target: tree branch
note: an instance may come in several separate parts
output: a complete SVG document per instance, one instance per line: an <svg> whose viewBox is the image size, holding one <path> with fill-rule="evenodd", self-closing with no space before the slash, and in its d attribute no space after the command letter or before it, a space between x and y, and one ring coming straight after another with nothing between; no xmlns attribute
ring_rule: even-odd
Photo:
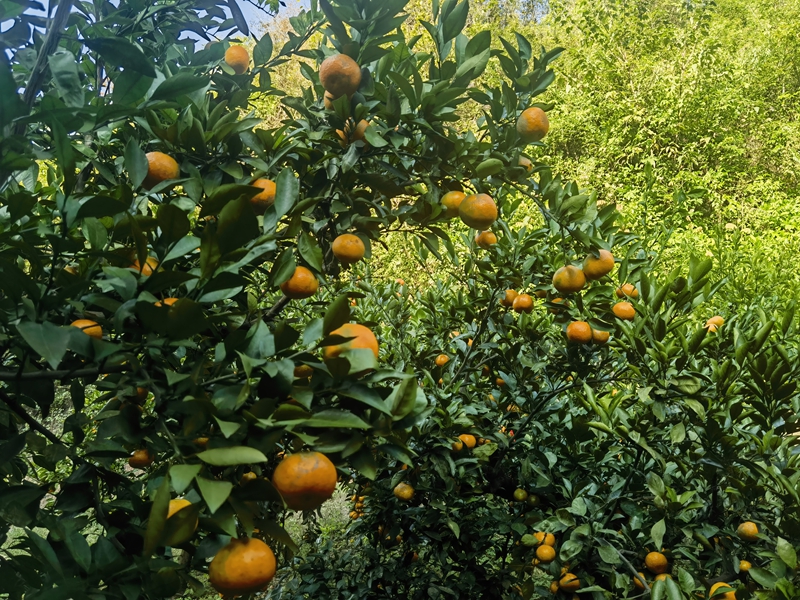
<svg viewBox="0 0 800 600"><path fill-rule="evenodd" d="M72 379L81 377L124 372L133 370L130 365L116 365L103 368L92 368L61 370L51 370L33 371L21 373L17 371L0 371L0 381L31 380L43 379L48 380L55 380Z"/></svg>
<svg viewBox="0 0 800 600"><path fill-rule="evenodd" d="M0 388L0 399L33 430L36 431L55 444L64 445L58 437L38 422L14 399L9 396Z"/></svg>
<svg viewBox="0 0 800 600"><path fill-rule="evenodd" d="M291 300L286 296L282 296L265 314L263 318L264 321L272 321L282 310Z"/></svg>

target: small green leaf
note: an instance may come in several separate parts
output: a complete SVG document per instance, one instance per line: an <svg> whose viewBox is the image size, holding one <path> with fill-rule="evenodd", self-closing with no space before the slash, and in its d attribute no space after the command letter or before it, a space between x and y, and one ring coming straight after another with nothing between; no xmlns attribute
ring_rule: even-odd
<svg viewBox="0 0 800 600"><path fill-rule="evenodd" d="M220 481L210 480L205 478L197 477L196 480L202 496L208 507L211 514L213 514L224 504L233 488L233 484L226 481Z"/></svg>
<svg viewBox="0 0 800 600"><path fill-rule="evenodd" d="M157 492L150 511L144 541L143 556L146 558L151 556L158 546L164 526L166 522L170 498L170 486L169 477L164 477L163 481Z"/></svg>
<svg viewBox="0 0 800 600"><path fill-rule="evenodd" d="M31 347L35 351L44 358L53 369L57 368L67 350L71 332L67 329L55 325L49 322L39 324L31 321L25 321L17 324L17 329L24 339Z"/></svg>
<svg viewBox="0 0 800 600"><path fill-rule="evenodd" d="M177 494L181 494L186 490L193 480L199 473L202 468L202 465L174 465L170 468L169 473L173 488Z"/></svg>
<svg viewBox="0 0 800 600"><path fill-rule="evenodd" d="M276 180L276 195L274 205L273 205L279 219L286 214L297 201L299 194L299 181L292 170L288 168L284 168L279 174Z"/></svg>
<svg viewBox="0 0 800 600"><path fill-rule="evenodd" d="M323 268L322 261L322 252L317 243L316 239L309 234L305 232L300 235L297 246L300 255L303 259L310 267L318 272L322 272Z"/></svg>
<svg viewBox="0 0 800 600"><path fill-rule="evenodd" d="M81 85L75 56L71 52L61 49L48 56L48 61L53 78L55 86L61 98L67 106L74 108L84 107L84 91Z"/></svg>
<svg viewBox="0 0 800 600"><path fill-rule="evenodd" d="M329 305L324 317L322 331L323 335L327 335L350 320L350 304L348 296L344 295L340 295Z"/></svg>
<svg viewBox="0 0 800 600"><path fill-rule="evenodd" d="M253 60L256 67L262 66L266 64L272 56L273 48L273 43L269 34L270 33L265 33L261 39L256 44L253 50Z"/></svg>
<svg viewBox="0 0 800 600"><path fill-rule="evenodd" d="M153 93L150 100L173 100L180 97L203 88L210 84L208 77L197 76L187 73L179 73L162 82Z"/></svg>
<svg viewBox="0 0 800 600"><path fill-rule="evenodd" d="M89 573L91 569L92 558L90 546L82 534L78 531L74 530L70 530L66 535L64 541L72 556L84 572Z"/></svg>
<svg viewBox="0 0 800 600"><path fill-rule="evenodd" d="M795 569L798 563L797 560L797 554L795 548L786 540L778 536L776 547L776 552L783 562L791 569Z"/></svg>
<svg viewBox="0 0 800 600"><path fill-rule="evenodd" d="M605 545L598 546L598 552L602 560L606 563L612 565L617 565L620 561L619 554L613 547Z"/></svg>
<svg viewBox="0 0 800 600"><path fill-rule="evenodd" d="M666 532L666 524L664 519L662 519L654 524L651 529L651 538L656 548L661 548L663 544L663 538Z"/></svg>
<svg viewBox="0 0 800 600"><path fill-rule="evenodd" d="M167 519L163 532L160 544L172 547L177 546L187 541L193 537L197 527L198 519L201 510L201 506L197 504L193 504L184 507Z"/></svg>
<svg viewBox="0 0 800 600"><path fill-rule="evenodd" d="M118 37L85 37L83 41L86 46L100 54L107 65L137 72L149 77L156 77L156 72L151 59L147 57L140 48L124 38Z"/></svg>
<svg viewBox="0 0 800 600"><path fill-rule="evenodd" d="M266 456L260 451L254 448L243 446L231 446L233 447L211 449L202 452L197 455L203 462L216 466L229 466L267 462Z"/></svg>

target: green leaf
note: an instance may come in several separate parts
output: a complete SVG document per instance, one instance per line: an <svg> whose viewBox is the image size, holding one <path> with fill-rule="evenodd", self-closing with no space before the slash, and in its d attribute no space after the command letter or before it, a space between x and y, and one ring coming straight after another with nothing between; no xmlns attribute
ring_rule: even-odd
<svg viewBox="0 0 800 600"><path fill-rule="evenodd" d="M258 527L261 531L274 540L283 544L292 552L296 554L299 552L299 548L292 539L285 529L277 523L273 521L262 521L258 521Z"/></svg>
<svg viewBox="0 0 800 600"><path fill-rule="evenodd" d="M303 427L322 428L346 428L369 429L369 425L355 415L347 411L336 409L330 409L316 413L311 417L307 419L300 419L280 422L281 425L302 425Z"/></svg>
<svg viewBox="0 0 800 600"><path fill-rule="evenodd" d="M87 37L83 40L86 46L100 54L107 65L137 72L149 77L156 77L156 72L151 59L147 57L140 48L124 38L118 37L109 37L97 38Z"/></svg>
<svg viewBox="0 0 800 600"><path fill-rule="evenodd" d="M778 578L775 574L763 568L757 567L753 567L748 572L748 576L752 577L757 583L766 588L770 589L774 589Z"/></svg>
<svg viewBox="0 0 800 600"><path fill-rule="evenodd" d="M598 552L601 558L604 562L608 564L613 565L619 564L620 560L618 552L611 546L603 545L598 546Z"/></svg>
<svg viewBox="0 0 800 600"><path fill-rule="evenodd" d="M376 409L385 414L391 415L390 409L387 406L387 404L374 389L360 384L355 384L338 391L339 395L345 397L352 398L369 406Z"/></svg>
<svg viewBox="0 0 800 600"><path fill-rule="evenodd" d="M16 118L26 115L29 111L17 92L18 87L13 77L6 53L2 52L0 55L0 132Z"/></svg>
<svg viewBox="0 0 800 600"><path fill-rule="evenodd" d="M54 84L61 98L67 106L74 108L84 107L84 91L79 78L77 62L75 57L71 52L61 49L49 56L48 61L53 78Z"/></svg>
<svg viewBox="0 0 800 600"><path fill-rule="evenodd" d="M226 481L220 481L210 480L205 478L197 477L196 480L202 496L208 507L211 514L213 514L224 504L233 488L233 484Z"/></svg>
<svg viewBox="0 0 800 600"><path fill-rule="evenodd" d="M664 519L662 519L654 524L651 529L651 538L656 548L661 548L663 544L663 538L666 532L666 524Z"/></svg>
<svg viewBox="0 0 800 600"><path fill-rule="evenodd" d="M181 239L189 233L190 227L190 223L186 213L175 205L167 204L159 207L157 215L157 220L161 233L161 238L168 242L173 242Z"/></svg>
<svg viewBox="0 0 800 600"><path fill-rule="evenodd" d="M380 148L388 145L388 142L383 138L378 130L376 126L369 126L365 129L364 133L366 141L374 148Z"/></svg>
<svg viewBox="0 0 800 600"><path fill-rule="evenodd" d="M201 465L174 465L170 467L169 473L173 489L177 494L181 494L188 488L192 481L199 473L202 467Z"/></svg>
<svg viewBox="0 0 800 600"><path fill-rule="evenodd" d="M450 519L448 519L447 523L448 527L453 533L457 539L460 538L460 526L454 521Z"/></svg>
<svg viewBox="0 0 800 600"><path fill-rule="evenodd" d="M136 188L140 187L146 176L148 171L148 161L145 153L140 147L137 140L131 137L125 146L124 157L125 168L131 181L132 186Z"/></svg>
<svg viewBox="0 0 800 600"><path fill-rule="evenodd" d="M246 20L236 0L228 0L227 4L236 27L245 35L249 35L250 31Z"/></svg>
<svg viewBox="0 0 800 600"><path fill-rule="evenodd" d="M35 351L44 358L53 369L57 368L67 350L71 331L48 322L39 324L31 321L25 321L17 324L17 329L24 339L31 347Z"/></svg>
<svg viewBox="0 0 800 600"><path fill-rule="evenodd" d="M35 547L49 565L59 576L63 577L63 572L59 561L54 550L49 543L34 531L26 528L25 531L28 537L33 543Z"/></svg>
<svg viewBox="0 0 800 600"><path fill-rule="evenodd" d="M392 392L387 398L385 402L395 420L400 420L412 412L416 402L418 387L416 378L412 376L408 376L396 385Z"/></svg>
<svg viewBox="0 0 800 600"><path fill-rule="evenodd" d="M297 201L299 194L300 185L298 179L290 168L284 168L279 174L276 180L276 194L275 201L273 206L277 214L278 219L285 215Z"/></svg>
<svg viewBox="0 0 800 600"><path fill-rule="evenodd" d="M376 461L369 446L362 446L357 452L350 457L350 461L353 467L369 480L374 481L377 476L378 469Z"/></svg>
<svg viewBox="0 0 800 600"><path fill-rule="evenodd" d="M88 543L82 534L78 531L74 530L70 530L66 535L64 541L70 553L77 563L85 573L89 573L91 569L92 558L91 549Z"/></svg>
<svg viewBox="0 0 800 600"><path fill-rule="evenodd" d="M273 43L269 34L270 33L265 33L261 39L255 44L253 51L253 60L256 67L265 65L268 62L272 55L273 49Z"/></svg>
<svg viewBox="0 0 800 600"><path fill-rule="evenodd" d="M349 298L345 295L340 295L329 305L324 316L322 332L326 336L336 329L349 321L351 315Z"/></svg>
<svg viewBox="0 0 800 600"><path fill-rule="evenodd" d="M71 192L75 182L76 154L71 142L63 125L58 119L51 119L50 123L56 155L58 163L64 178L64 187L67 194Z"/></svg>
<svg viewBox="0 0 800 600"><path fill-rule="evenodd" d="M154 101L159 100L173 100L201 89L209 85L209 80L207 77L197 76L187 73L179 73L162 82L153 93L150 100Z"/></svg>
<svg viewBox="0 0 800 600"><path fill-rule="evenodd" d="M797 554L795 548L786 540L778 536L776 547L776 552L783 562L791 569L795 569L798 563L797 560Z"/></svg>
<svg viewBox="0 0 800 600"><path fill-rule="evenodd" d="M323 272L322 257L322 252L318 245L316 240L307 232L303 232L299 238L297 246L299 252L301 256L309 266L318 272Z"/></svg>
<svg viewBox="0 0 800 600"><path fill-rule="evenodd" d="M257 236L259 232L257 219L247 199L240 198L227 204L220 212L217 225L217 243L222 256L242 246Z"/></svg>
<svg viewBox="0 0 800 600"><path fill-rule="evenodd" d="M192 504L181 509L167 520L159 545L163 545L173 547L184 543L193 537L196 529L201 508L199 504Z"/></svg>
<svg viewBox="0 0 800 600"><path fill-rule="evenodd" d="M667 578L665 582L666 593L668 600L683 600L684 597L678 585L675 580L671 578Z"/></svg>
<svg viewBox="0 0 800 600"><path fill-rule="evenodd" d="M447 16L443 24L442 31L442 36L444 43L456 37L465 28L469 10L468 0L464 0L454 8Z"/></svg>
<svg viewBox="0 0 800 600"><path fill-rule="evenodd" d="M196 455L204 462L216 466L229 466L267 462L266 456L260 451L254 448L243 446L232 446L234 447L218 448L204 451Z"/></svg>
<svg viewBox="0 0 800 600"><path fill-rule="evenodd" d="M201 211L199 217L203 217L220 213L231 201L243 198L250 199L259 192L259 189L249 185L233 184L224 184L215 189L202 204Z"/></svg>
<svg viewBox="0 0 800 600"><path fill-rule="evenodd" d="M146 532L144 538L144 543L143 556L146 558L150 557L156 549L161 539L161 534L167 519L170 497L170 486L169 477L165 477L157 492L149 514Z"/></svg>
<svg viewBox="0 0 800 600"><path fill-rule="evenodd" d="M128 210L129 204L114 198L107 196L98 195L88 199L82 203L76 214L76 219L81 219L89 217L93 217L98 218L115 216Z"/></svg>

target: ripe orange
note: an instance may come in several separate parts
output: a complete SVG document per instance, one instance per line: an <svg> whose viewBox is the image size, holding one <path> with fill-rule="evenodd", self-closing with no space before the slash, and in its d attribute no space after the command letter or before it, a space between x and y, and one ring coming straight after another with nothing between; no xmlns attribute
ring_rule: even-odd
<svg viewBox="0 0 800 600"><path fill-rule="evenodd" d="M103 333L102 327L95 321L87 319L79 319L72 322L71 326L79 328L87 335L96 339L102 339Z"/></svg>
<svg viewBox="0 0 800 600"><path fill-rule="evenodd" d="M559 581L559 586L562 591L569 592L573 592L581 588L581 583L578 577L572 573L566 573Z"/></svg>
<svg viewBox="0 0 800 600"><path fill-rule="evenodd" d="M314 274L307 268L303 266L297 266L291 278L280 285L280 288L284 295L291 299L303 299L314 295L318 291L319 283Z"/></svg>
<svg viewBox="0 0 800 600"><path fill-rule="evenodd" d="M736 531L738 537L744 541L752 542L757 541L759 532L758 527L755 523L750 521L746 521L739 525Z"/></svg>
<svg viewBox="0 0 800 600"><path fill-rule="evenodd" d="M507 289L504 296L500 301L501 306L509 307L513 306L513 300L519 295L516 291L512 289Z"/></svg>
<svg viewBox="0 0 800 600"><path fill-rule="evenodd" d="M272 580L276 571L276 559L270 547L262 541L256 538L237 539L233 538L230 543L218 551L209 565L209 580L214 589L224 595L235 596L261 590Z"/></svg>
<svg viewBox="0 0 800 600"><path fill-rule="evenodd" d="M351 96L357 91L361 81L361 70L358 64L351 58L344 54L336 54L325 59L320 66L319 73L320 82L325 90L329 93L334 100L343 95Z"/></svg>
<svg viewBox="0 0 800 600"><path fill-rule="evenodd" d="M614 267L614 258L611 252L601 249L598 257L592 254L587 255L583 262L583 269L586 279L591 280L596 280L601 278L611 272Z"/></svg>
<svg viewBox="0 0 800 600"><path fill-rule="evenodd" d="M549 588L550 593L554 595L558 593L560 589L559 582L557 581L552 581Z"/></svg>
<svg viewBox="0 0 800 600"><path fill-rule="evenodd" d="M610 337L610 333L606 331L592 329L592 342L598 345L602 345L607 343Z"/></svg>
<svg viewBox="0 0 800 600"><path fill-rule="evenodd" d="M338 236L332 243L332 250L335 257L344 264L354 264L363 258L365 253L365 244L357 235L346 233Z"/></svg>
<svg viewBox="0 0 800 600"><path fill-rule="evenodd" d="M645 589L645 585L641 582L639 578L634 577L633 579L633 583L635 588L640 590L644 590ZM640 572L638 574L642 579L646 579L644 573Z"/></svg>
<svg viewBox="0 0 800 600"><path fill-rule="evenodd" d="M177 161L172 157L162 152L154 151L146 154L148 165L148 169L147 174L143 182L143 185L147 190L164 181L178 178L181 173Z"/></svg>
<svg viewBox="0 0 800 600"><path fill-rule="evenodd" d="M752 568L752 564L748 561L746 560L740 560L739 567L739 571L742 572L747 572Z"/></svg>
<svg viewBox="0 0 800 600"><path fill-rule="evenodd" d="M134 269L142 275L145 276L149 276L157 270L159 264L158 260L154 257L147 257L144 265L141 265L138 260L135 260L131 263L130 268Z"/></svg>
<svg viewBox="0 0 800 600"><path fill-rule="evenodd" d="M553 533L537 532L533 535L541 545L542 544L554 547L556 542Z"/></svg>
<svg viewBox="0 0 800 600"><path fill-rule="evenodd" d="M130 458L128 459L128 463L131 467L136 468L143 469L153 464L154 458L147 449L140 449L134 451Z"/></svg>
<svg viewBox="0 0 800 600"><path fill-rule="evenodd" d="M547 310L552 314L558 314L565 308L569 307L569 302L562 298L555 297L550 301L554 304L564 305L562 306L550 308Z"/></svg>
<svg viewBox="0 0 800 600"><path fill-rule="evenodd" d="M239 486L244 486L252 481L256 480L258 477L255 472L250 471L243 474L239 481Z"/></svg>
<svg viewBox="0 0 800 600"><path fill-rule="evenodd" d="M524 167L529 174L533 169L533 165L532 161L528 158L520 155L518 162L519 166Z"/></svg>
<svg viewBox="0 0 800 600"><path fill-rule="evenodd" d="M136 387L136 399L137 403L141 404L141 403L145 402L149 394L149 389L142 387Z"/></svg>
<svg viewBox="0 0 800 600"><path fill-rule="evenodd" d="M497 207L494 201L488 194L481 193L468 196L459 204L459 215L462 221L470 227L479 230L483 230L487 229L494 223L498 216L498 212Z"/></svg>
<svg viewBox="0 0 800 600"><path fill-rule="evenodd" d="M489 231L482 231L476 235L475 240L476 245L484 249L488 249L493 245L497 243L497 236L493 232Z"/></svg>
<svg viewBox="0 0 800 600"><path fill-rule="evenodd" d="M323 96L323 104L326 110L330 110L330 111L334 110L333 102L335 99L330 93L326 91Z"/></svg>
<svg viewBox="0 0 800 600"><path fill-rule="evenodd" d="M459 439L466 445L468 449L473 449L476 445L477 441L474 435L468 434L459 434Z"/></svg>
<svg viewBox="0 0 800 600"><path fill-rule="evenodd" d="M250 62L250 56L248 51L243 45L232 45L225 51L224 59L227 65L232 68L234 72L238 75L245 73L248 70Z"/></svg>
<svg viewBox="0 0 800 600"><path fill-rule="evenodd" d="M453 452L459 452L463 449L464 443L459 439L451 443L451 448Z"/></svg>
<svg viewBox="0 0 800 600"><path fill-rule="evenodd" d="M580 291L586 285L586 278L584 272L580 269L572 265L568 265L558 269L553 276L553 285L560 293L572 293Z"/></svg>
<svg viewBox="0 0 800 600"><path fill-rule="evenodd" d="M668 569L668 562L666 556L660 552L649 552L645 558L645 565L653 574L662 574Z"/></svg>
<svg viewBox="0 0 800 600"><path fill-rule="evenodd" d="M299 452L290 455L280 462L273 473L272 482L275 487L280 493L289 508L295 510L313 510L321 506L323 502L331 497L336 487L338 477L335 466L324 454L317 452Z"/></svg>
<svg viewBox="0 0 800 600"><path fill-rule="evenodd" d="M569 342L584 344L591 342L593 338L593 333L589 324L584 321L573 321L566 327L566 335Z"/></svg>
<svg viewBox="0 0 800 600"><path fill-rule="evenodd" d="M665 581L668 579L672 579L671 575L667 573L662 573L655 576L655 581Z"/></svg>
<svg viewBox="0 0 800 600"><path fill-rule="evenodd" d="M496 378L495 382L498 387L501 387L505 385L505 380L499 377L497 378Z"/></svg>
<svg viewBox="0 0 800 600"><path fill-rule="evenodd" d="M409 484L404 482L399 482L393 490L394 495L399 499L405 501L412 501L415 491L413 487Z"/></svg>
<svg viewBox="0 0 800 600"><path fill-rule="evenodd" d="M267 209L274 204L276 193L276 184L273 180L266 178L259 178L251 184L254 187L260 188L262 191L253 196L250 200L251 206L256 214L264 214Z"/></svg>
<svg viewBox="0 0 800 600"><path fill-rule="evenodd" d="M537 142L543 139L549 130L549 120L546 114L541 108L535 107L531 107L524 110L518 118L516 125L517 132L520 138L526 143Z"/></svg>
<svg viewBox="0 0 800 600"><path fill-rule="evenodd" d="M441 354L436 357L435 362L436 366L438 367L442 367L448 363L450 359L448 355L445 354Z"/></svg>
<svg viewBox="0 0 800 600"><path fill-rule="evenodd" d="M462 191L450 191L442 196L441 201L442 206L445 208L444 217L449 219L458 216L459 212L459 208L462 202L467 197Z"/></svg>
<svg viewBox="0 0 800 600"><path fill-rule="evenodd" d="M629 283L625 283L615 291L617 297L620 298L628 297L636 299L639 295L638 291L633 284Z"/></svg>
<svg viewBox="0 0 800 600"><path fill-rule="evenodd" d="M632 304L626 301L622 301L617 303L612 307L612 311L615 316L623 320L633 320L636 314L635 310Z"/></svg>
<svg viewBox="0 0 800 600"><path fill-rule="evenodd" d="M552 562L556 557L556 553L555 549L551 546L547 545L540 545L536 550L536 555L540 562L546 564Z"/></svg>
<svg viewBox="0 0 800 600"><path fill-rule="evenodd" d="M202 449L206 449L209 441L209 437L198 437L193 440L193 443Z"/></svg>
<svg viewBox="0 0 800 600"><path fill-rule="evenodd" d="M513 310L517 312L521 312L530 313L533 307L533 302L531 296L527 294L518 294L514 299L512 303Z"/></svg>
<svg viewBox="0 0 800 600"><path fill-rule="evenodd" d="M178 298L173 297L169 297L155 303L155 306L160 307L166 306L167 307L171 306L177 302Z"/></svg>
<svg viewBox="0 0 800 600"><path fill-rule="evenodd" d="M302 364L295 367L293 373L295 378L307 378L312 376L314 369L308 365Z"/></svg>
<svg viewBox="0 0 800 600"><path fill-rule="evenodd" d="M705 324L705 328L709 330L709 332L714 332L725 323L723 317L717 315L712 317L707 320Z"/></svg>
<svg viewBox="0 0 800 600"><path fill-rule="evenodd" d="M378 358L379 350L377 338L370 329L360 324L346 323L337 329L331 332L331 335L338 335L343 337L354 338L346 342L331 346L327 346L323 348L323 355L324 359L336 358L343 352L350 349L365 348L372 350L376 358Z"/></svg>
<svg viewBox="0 0 800 600"><path fill-rule="evenodd" d="M167 518L171 517L180 510L187 506L191 506L191 502L190 502L184 498L174 499L170 500L168 510Z"/></svg>
<svg viewBox="0 0 800 600"><path fill-rule="evenodd" d="M722 592L717 593L717 590L723 588L733 588L730 584L723 582L713 584L709 592L709 598L714 598L717 600L736 600L736 595L734 591Z"/></svg>

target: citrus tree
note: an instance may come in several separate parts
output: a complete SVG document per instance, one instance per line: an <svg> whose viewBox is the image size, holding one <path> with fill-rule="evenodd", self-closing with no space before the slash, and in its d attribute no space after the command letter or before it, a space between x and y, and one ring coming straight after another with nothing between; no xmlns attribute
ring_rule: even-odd
<svg viewBox="0 0 800 600"><path fill-rule="evenodd" d="M687 597L718 582L766 597L793 598L797 512L794 408L797 365L792 310L775 327L774 315L753 310L704 322L701 303L716 292L708 262L692 262L683 272L653 274L652 257L632 234L615 228L616 212L536 160L552 108L538 99L554 78L548 67L562 50L536 51L523 36L464 35L468 3L434 2L424 52L402 32L404 0L315 3L291 21L294 30L279 50L263 35L247 50L232 35L250 32L235 0L217 4L62 3L47 22L27 14L28 2L2 4L15 23L5 34L0 78L3 334L3 475L0 510L5 538L1 590L9 597L165 597L203 588L203 574L226 597L264 590L296 547L281 525L286 511L313 511L331 496L339 480L355 494L350 551L309 556L269 594L332 597L526 597L549 591L598 597L647 595L652 574L672 573L653 583L652 596ZM431 253L461 270L430 289L411 292L402 282L371 281L365 263L388 230L412 235L422 258ZM301 97L288 97L271 81L272 68L298 58L308 83ZM247 108L259 94L280 97L283 124L266 130ZM459 121L459 108L480 105L483 117L466 129ZM501 84L486 86L479 78L491 61L504 73ZM52 407L68 398L69 412L48 420ZM535 225L514 226L522 215Z"/></svg>

